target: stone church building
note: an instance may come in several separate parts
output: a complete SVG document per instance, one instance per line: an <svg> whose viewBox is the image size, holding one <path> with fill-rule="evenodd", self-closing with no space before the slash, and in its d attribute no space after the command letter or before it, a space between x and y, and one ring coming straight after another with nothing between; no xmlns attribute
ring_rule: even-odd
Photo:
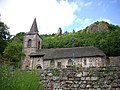
<svg viewBox="0 0 120 90"><path fill-rule="evenodd" d="M62 48L42 49L42 39L38 32L37 23L36 24L36 19L34 19L33 23L30 30L24 37L24 43L23 47L24 47L23 51L25 54L25 56L22 62L22 69L30 69L30 70L34 69L38 69L55 68L67 68L67 66L74 65L80 67L98 67L104 65L105 65L105 60L106 56L101 50L97 48L92 46L86 47L82 47L66 48Z"/></svg>

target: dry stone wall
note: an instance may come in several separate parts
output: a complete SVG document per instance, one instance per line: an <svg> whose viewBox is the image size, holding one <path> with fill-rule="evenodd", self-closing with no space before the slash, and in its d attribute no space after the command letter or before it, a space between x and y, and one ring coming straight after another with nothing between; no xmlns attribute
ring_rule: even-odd
<svg viewBox="0 0 120 90"><path fill-rule="evenodd" d="M50 69L42 70L41 73L41 77L44 82L44 84L45 90L120 90L120 71L119 67L111 66L105 66L107 67L91 68L71 68L71 67L64 69Z"/></svg>

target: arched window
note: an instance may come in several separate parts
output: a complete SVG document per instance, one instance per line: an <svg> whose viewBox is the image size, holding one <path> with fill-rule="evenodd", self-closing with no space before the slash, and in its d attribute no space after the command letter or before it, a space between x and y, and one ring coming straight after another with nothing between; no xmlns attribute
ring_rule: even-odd
<svg viewBox="0 0 120 90"><path fill-rule="evenodd" d="M38 43L38 49L40 49L40 40Z"/></svg>
<svg viewBox="0 0 120 90"><path fill-rule="evenodd" d="M62 65L61 62L57 62L57 67L60 68L61 68Z"/></svg>
<svg viewBox="0 0 120 90"><path fill-rule="evenodd" d="M68 61L68 65L72 65L73 61L72 63L72 59L69 59Z"/></svg>
<svg viewBox="0 0 120 90"><path fill-rule="evenodd" d="M27 47L31 47L31 41L32 43L31 39L29 39L27 45Z"/></svg>
<svg viewBox="0 0 120 90"><path fill-rule="evenodd" d="M51 60L50 62L50 66L53 67L54 67L54 62L55 64L54 60Z"/></svg>
<svg viewBox="0 0 120 90"><path fill-rule="evenodd" d="M87 65L87 62L85 57L84 61L84 65Z"/></svg>

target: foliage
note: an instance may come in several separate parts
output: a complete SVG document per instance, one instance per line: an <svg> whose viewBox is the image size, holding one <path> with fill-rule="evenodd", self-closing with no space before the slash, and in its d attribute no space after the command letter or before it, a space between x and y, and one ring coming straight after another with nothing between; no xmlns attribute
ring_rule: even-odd
<svg viewBox="0 0 120 90"><path fill-rule="evenodd" d="M51 71L54 77L55 76L60 76L60 70L58 69L52 69L52 71Z"/></svg>
<svg viewBox="0 0 120 90"><path fill-rule="evenodd" d="M23 42L23 40L25 33L23 32L19 32L21 33L17 33L12 39L13 41L22 42Z"/></svg>
<svg viewBox="0 0 120 90"><path fill-rule="evenodd" d="M109 30L105 31L97 32L87 32L87 30L86 30L89 26L87 27L83 30L77 31L79 32L74 32L74 39L73 37L73 33L64 33L64 34L60 36L54 35L55 36L49 35L45 35L47 36L43 37L43 41L42 46L44 48L71 48L74 44L74 47L92 46L98 47L99 48L103 51L104 51L105 54L109 56L113 56L120 55L120 36L119 38L120 34L120 27L118 26L114 26L116 25L108 24L107 22L101 21L103 22L95 22L95 24L99 24L104 23L107 25Z"/></svg>
<svg viewBox="0 0 120 90"><path fill-rule="evenodd" d="M22 71L18 69L14 70L16 71L12 71L7 67L0 67L0 90L39 90L40 86L41 81L40 83L39 78L39 77L37 72L35 71L29 71L31 72L26 71Z"/></svg>
<svg viewBox="0 0 120 90"><path fill-rule="evenodd" d="M9 28L6 26L8 25L6 25L2 22L0 22L0 59L2 60L6 60L10 62L14 63L15 67L16 66L20 65L21 62L20 61L23 55L24 56L23 52L22 54L22 50L23 36L26 34L23 32L21 32L17 34L12 38L11 39L12 34L11 36L10 33L8 31Z"/></svg>
<svg viewBox="0 0 120 90"><path fill-rule="evenodd" d="M21 58L25 55L24 54L22 51L22 43L14 41L10 42L6 48L5 48L3 56L5 57L3 58L7 58L5 59L11 62L15 62L15 66L18 67L18 64L19 66L21 62Z"/></svg>
<svg viewBox="0 0 120 90"><path fill-rule="evenodd" d="M3 22L0 21L0 54L2 54L4 50L7 45L7 41L10 37L10 33L9 35L7 24L6 26Z"/></svg>

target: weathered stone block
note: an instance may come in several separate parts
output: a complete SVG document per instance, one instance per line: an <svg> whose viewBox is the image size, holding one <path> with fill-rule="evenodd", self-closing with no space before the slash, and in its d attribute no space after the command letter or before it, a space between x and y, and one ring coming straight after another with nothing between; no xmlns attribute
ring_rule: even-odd
<svg viewBox="0 0 120 90"><path fill-rule="evenodd" d="M83 71L82 76L87 76L88 74L88 73Z"/></svg>
<svg viewBox="0 0 120 90"><path fill-rule="evenodd" d="M97 80L99 78L97 77L91 77L91 80Z"/></svg>
<svg viewBox="0 0 120 90"><path fill-rule="evenodd" d="M82 73L80 73L75 76L77 77L82 77Z"/></svg>
<svg viewBox="0 0 120 90"><path fill-rule="evenodd" d="M85 80L87 78L85 77L81 77L81 80Z"/></svg>
<svg viewBox="0 0 120 90"><path fill-rule="evenodd" d="M76 82L77 81L80 81L82 79L79 77L75 77Z"/></svg>
<svg viewBox="0 0 120 90"><path fill-rule="evenodd" d="M90 77L86 77L86 80L91 80L91 78Z"/></svg>

